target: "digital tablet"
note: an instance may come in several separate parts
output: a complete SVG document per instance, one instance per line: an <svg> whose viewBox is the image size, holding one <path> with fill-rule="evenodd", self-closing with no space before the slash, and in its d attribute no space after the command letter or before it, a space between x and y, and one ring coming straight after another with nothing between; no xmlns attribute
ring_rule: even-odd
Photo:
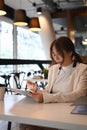
<svg viewBox="0 0 87 130"><path fill-rule="evenodd" d="M72 109L71 114L80 114L87 115L87 105L77 105L79 106L75 106L73 110Z"/></svg>
<svg viewBox="0 0 87 130"><path fill-rule="evenodd" d="M19 89L11 88L11 91L16 92L14 93L20 94L25 96L29 96L29 95L31 92Z"/></svg>

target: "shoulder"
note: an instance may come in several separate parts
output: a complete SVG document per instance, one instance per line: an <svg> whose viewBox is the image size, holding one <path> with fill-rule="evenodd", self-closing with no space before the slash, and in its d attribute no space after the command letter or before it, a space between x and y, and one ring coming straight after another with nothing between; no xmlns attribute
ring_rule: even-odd
<svg viewBox="0 0 87 130"><path fill-rule="evenodd" d="M87 68L87 64L79 63L77 64L77 68Z"/></svg>
<svg viewBox="0 0 87 130"><path fill-rule="evenodd" d="M54 64L56 65L52 65L49 69L49 74L51 74L55 73L56 74L59 70L59 66L60 68L59 64Z"/></svg>
<svg viewBox="0 0 87 130"><path fill-rule="evenodd" d="M76 67L76 70L82 72L87 72L87 64L79 63L78 63Z"/></svg>
<svg viewBox="0 0 87 130"><path fill-rule="evenodd" d="M58 70L59 66L60 68L59 64L54 64L56 65L52 65L50 68L51 72L53 70Z"/></svg>

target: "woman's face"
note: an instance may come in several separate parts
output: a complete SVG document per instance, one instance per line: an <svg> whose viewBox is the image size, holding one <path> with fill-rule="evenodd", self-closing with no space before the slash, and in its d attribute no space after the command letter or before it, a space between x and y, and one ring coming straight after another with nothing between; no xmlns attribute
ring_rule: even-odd
<svg viewBox="0 0 87 130"><path fill-rule="evenodd" d="M57 52L54 46L53 45L52 52L52 56L56 63L60 64L61 65L63 61L63 57Z"/></svg>
<svg viewBox="0 0 87 130"><path fill-rule="evenodd" d="M57 64L59 64L63 66L66 66L72 63L72 56L71 58L72 53L70 52L65 52L64 50L64 58L57 52L54 46L53 45L52 54L53 58Z"/></svg>

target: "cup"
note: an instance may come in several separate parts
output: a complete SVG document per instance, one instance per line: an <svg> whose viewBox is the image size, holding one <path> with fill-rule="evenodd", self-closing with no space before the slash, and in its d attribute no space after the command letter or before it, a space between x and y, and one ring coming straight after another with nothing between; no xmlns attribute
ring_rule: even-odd
<svg viewBox="0 0 87 130"><path fill-rule="evenodd" d="M0 101L3 100L4 100L5 89L5 85L4 84L0 84Z"/></svg>

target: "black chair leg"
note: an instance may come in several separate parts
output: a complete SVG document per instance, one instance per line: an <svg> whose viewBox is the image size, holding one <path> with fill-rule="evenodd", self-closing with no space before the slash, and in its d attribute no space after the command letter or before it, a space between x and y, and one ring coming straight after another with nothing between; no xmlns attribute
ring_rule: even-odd
<svg viewBox="0 0 87 130"><path fill-rule="evenodd" d="M11 130L11 126L12 122L9 121L8 123L8 127L7 130Z"/></svg>

